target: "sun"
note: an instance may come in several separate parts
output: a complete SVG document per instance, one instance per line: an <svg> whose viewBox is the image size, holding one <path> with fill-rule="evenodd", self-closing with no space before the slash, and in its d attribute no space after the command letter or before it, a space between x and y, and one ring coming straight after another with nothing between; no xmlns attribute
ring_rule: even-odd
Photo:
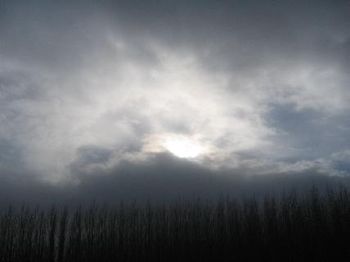
<svg viewBox="0 0 350 262"><path fill-rule="evenodd" d="M203 148L199 143L192 139L187 137L181 136L177 136L173 137L170 137L166 138L163 144L163 147L171 153L176 156L180 158L195 158L202 154L203 152Z"/></svg>

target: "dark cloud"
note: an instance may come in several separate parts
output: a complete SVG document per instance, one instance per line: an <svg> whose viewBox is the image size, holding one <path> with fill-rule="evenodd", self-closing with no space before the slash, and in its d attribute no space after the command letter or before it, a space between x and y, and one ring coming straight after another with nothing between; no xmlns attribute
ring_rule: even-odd
<svg viewBox="0 0 350 262"><path fill-rule="evenodd" d="M305 172L300 173L260 175L245 175L239 170L226 170L214 171L189 161L176 159L168 154L154 156L151 161L136 163L126 161L111 169L96 169L94 173L76 173L78 180L73 184L50 185L33 177L13 174L1 177L0 192L1 199L0 203L1 207L5 207L9 204L18 205L23 204L49 206L53 204L71 206L84 204L101 203L112 205L123 202L135 201L140 204L149 202L156 203L166 203L170 201L191 200L195 199L212 200L224 197L235 197L243 199L254 196L260 199L268 195L274 194L279 197L287 193L296 192L302 194L309 192L313 186L317 186L321 192L325 192L329 189L349 186L349 178L330 177L311 169Z"/></svg>

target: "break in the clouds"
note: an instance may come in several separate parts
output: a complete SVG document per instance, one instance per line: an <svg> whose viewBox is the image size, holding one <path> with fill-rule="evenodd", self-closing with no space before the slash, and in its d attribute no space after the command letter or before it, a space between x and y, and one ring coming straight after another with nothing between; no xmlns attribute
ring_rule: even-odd
<svg viewBox="0 0 350 262"><path fill-rule="evenodd" d="M0 1L0 168L2 176L35 176L46 181L80 183L87 176L118 170L124 162L147 169L159 155L168 154L219 174L224 170L239 170L241 174L274 174L301 172L308 170L334 175L348 175L350 171L350 86L350 1L104 1ZM163 171L161 165L158 170L152 169L155 173Z"/></svg>

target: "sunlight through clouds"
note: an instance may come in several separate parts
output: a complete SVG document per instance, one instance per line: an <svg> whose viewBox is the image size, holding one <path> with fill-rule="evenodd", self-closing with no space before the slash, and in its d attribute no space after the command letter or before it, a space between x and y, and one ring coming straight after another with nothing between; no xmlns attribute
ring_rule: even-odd
<svg viewBox="0 0 350 262"><path fill-rule="evenodd" d="M18 159L21 172L32 173L45 180L57 182L75 176L72 167L78 163L83 170L93 170L97 167L111 169L127 159L133 162L147 161L155 155L170 154L205 166L241 168L255 173L258 168L266 173L320 165L317 159L327 159L334 153L347 151L349 147L349 84L348 61L350 32L342 21L348 19L348 13L329 4L319 7L319 11L299 3L285 9L279 4L270 9L260 2L253 6L242 4L242 8L235 8L229 3L213 5L215 12L197 3L188 6L188 2L179 0L168 4L176 8L154 5L135 10L132 6L115 3L69 2L48 3L43 6L38 2L9 2L0 17L0 145L4 146L0 168L9 168L10 159ZM94 155L91 151L104 156L94 163L80 159ZM16 156L6 157L7 150L16 152Z"/></svg>

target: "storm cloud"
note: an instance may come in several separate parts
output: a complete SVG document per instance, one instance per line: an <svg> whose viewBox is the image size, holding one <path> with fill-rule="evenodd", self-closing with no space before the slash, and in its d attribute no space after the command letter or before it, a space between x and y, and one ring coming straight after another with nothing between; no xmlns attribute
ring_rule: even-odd
<svg viewBox="0 0 350 262"><path fill-rule="evenodd" d="M80 192L87 190L94 196L99 196L105 190L114 196L157 195L178 194L184 192L202 195L230 191L225 185L227 179L244 181L247 176L268 177L298 175L304 179L313 174L346 178L350 172L350 76L350 1L223 1L155 1L0 1L0 175L5 184L26 188L47 187L48 191ZM182 158L173 154L166 143L184 138L194 142L201 152L194 158ZM197 183L205 183L198 190ZM106 190L113 185L115 189Z"/></svg>

